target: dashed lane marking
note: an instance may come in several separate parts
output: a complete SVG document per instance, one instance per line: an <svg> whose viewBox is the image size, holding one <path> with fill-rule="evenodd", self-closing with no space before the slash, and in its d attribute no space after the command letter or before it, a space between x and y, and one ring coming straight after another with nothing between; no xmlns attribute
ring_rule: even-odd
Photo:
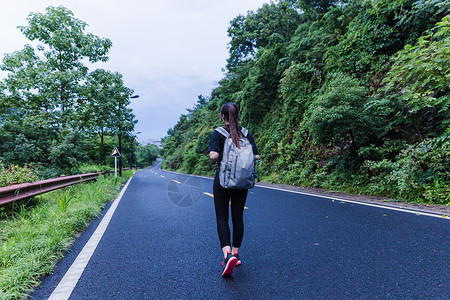
<svg viewBox="0 0 450 300"><path fill-rule="evenodd" d="M248 209L249 208L245 206L244 209ZM229 201L229 205L231 205L231 201Z"/></svg>
<svg viewBox="0 0 450 300"><path fill-rule="evenodd" d="M171 180L174 182L178 184L183 184L180 182L175 180Z"/></svg>

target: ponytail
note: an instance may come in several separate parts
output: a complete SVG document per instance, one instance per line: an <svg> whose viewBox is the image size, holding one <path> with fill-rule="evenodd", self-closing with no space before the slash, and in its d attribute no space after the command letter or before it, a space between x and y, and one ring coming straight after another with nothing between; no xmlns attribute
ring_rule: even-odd
<svg viewBox="0 0 450 300"><path fill-rule="evenodd" d="M225 120L229 122L230 126L230 133L232 140L236 146L240 149L239 137L239 133L242 134L241 130L239 129L238 122L238 108L236 104L232 103L227 103L222 106L220 112L221 116L223 116Z"/></svg>

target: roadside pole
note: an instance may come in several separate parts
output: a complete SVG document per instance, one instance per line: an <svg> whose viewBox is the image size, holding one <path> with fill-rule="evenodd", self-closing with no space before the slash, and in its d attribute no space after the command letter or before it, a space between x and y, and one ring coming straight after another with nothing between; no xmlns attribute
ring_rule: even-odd
<svg viewBox="0 0 450 300"><path fill-rule="evenodd" d="M117 160L118 156L120 159L121 155L118 149L115 147L112 152L110 156L113 157L114 157L115 161L115 178L117 178Z"/></svg>
<svg viewBox="0 0 450 300"><path fill-rule="evenodd" d="M115 161L115 178L117 178L117 157L114 157Z"/></svg>

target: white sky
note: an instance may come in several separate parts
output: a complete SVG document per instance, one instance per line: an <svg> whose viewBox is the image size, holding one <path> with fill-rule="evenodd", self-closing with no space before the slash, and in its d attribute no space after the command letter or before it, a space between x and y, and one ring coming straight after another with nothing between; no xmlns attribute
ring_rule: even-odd
<svg viewBox="0 0 450 300"><path fill-rule="evenodd" d="M107 63L95 64L90 69L101 68L119 72L124 76L125 85L134 90L140 97L132 100L132 107L138 121L135 132L142 132L138 136L141 142L164 137L168 129L174 126L182 114L186 113L186 108L191 108L197 101L197 95L208 95L223 76L221 69L225 66L228 55L228 44L230 40L226 34L231 20L240 14L244 15L251 10L255 11L271 0L196 0L192 1L174 0L66 0L0 0L0 60L6 54L22 49L25 44L30 43L16 27L27 24L26 18L31 11L44 13L47 6L64 6L72 11L76 17L88 24L86 31L101 37L111 39L113 43ZM6 75L0 72L0 79Z"/></svg>

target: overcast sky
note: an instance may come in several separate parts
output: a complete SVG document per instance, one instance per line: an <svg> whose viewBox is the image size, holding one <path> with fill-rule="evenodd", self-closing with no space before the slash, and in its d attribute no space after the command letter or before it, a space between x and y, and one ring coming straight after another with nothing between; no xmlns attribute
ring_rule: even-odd
<svg viewBox="0 0 450 300"><path fill-rule="evenodd" d="M186 108L191 108L197 101L197 95L208 95L223 76L221 69L225 66L228 55L228 44L230 40L226 33L232 19L240 14L245 15L251 10L255 11L271 0L196 0L192 1L178 0L69 0L65 1L37 0L0 0L0 58L3 59L4 54L20 50L29 42L16 27L27 24L26 18L31 11L44 13L47 6L64 6L72 11L76 18L84 21L89 25L85 30L101 37L111 39L113 43L107 63L96 64L90 68L102 68L123 74L126 86L133 89L140 97L132 100L132 107L138 121L135 132L141 132L138 136L140 141L144 143L151 139L159 139L165 136L168 129L175 125L181 114L186 113ZM0 72L0 78L4 78L5 74Z"/></svg>

